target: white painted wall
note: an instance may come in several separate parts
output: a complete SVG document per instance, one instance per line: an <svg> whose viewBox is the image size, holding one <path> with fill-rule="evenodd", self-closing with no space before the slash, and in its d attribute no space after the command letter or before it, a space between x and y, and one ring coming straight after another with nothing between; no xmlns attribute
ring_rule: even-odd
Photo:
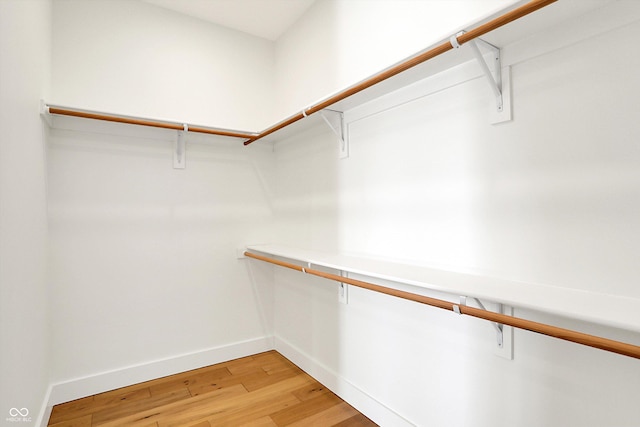
<svg viewBox="0 0 640 427"><path fill-rule="evenodd" d="M352 85L436 43L448 38L460 29L508 6L514 4L517 0L456 0L452 1L432 0L317 0L307 12L277 41L275 53L276 63L276 92L278 96L278 113L281 118L300 112L304 108L329 95Z"/></svg>
<svg viewBox="0 0 640 427"><path fill-rule="evenodd" d="M53 351L53 382L59 384L94 375L97 379L89 386L109 388L111 379L104 373L189 356L205 365L219 361L205 355L213 350L271 336L269 291L264 282L256 284L242 261L237 259L236 250L250 242L263 242L271 239L270 175L272 167L272 151L266 146L245 149L241 143L189 134L187 145L187 165L185 170L172 169L172 148L177 132L142 128L125 128L121 125L59 119L50 136L49 181L50 189L49 212L50 219ZM161 367L176 371L196 368L180 363ZM136 381L130 376L121 381Z"/></svg>
<svg viewBox="0 0 640 427"><path fill-rule="evenodd" d="M51 102L68 106L129 115L179 121L210 126L251 131L261 130L275 121L271 108L273 95L273 42L212 24L139 1L81 0L55 0L53 16L53 89Z"/></svg>
<svg viewBox="0 0 640 427"><path fill-rule="evenodd" d="M0 425L11 425L11 408L28 409L28 423L21 416L19 425L35 425L46 397L50 376L50 334L48 318L47 245L47 229L45 155L45 130L39 115L39 100L48 94L50 66L51 2L45 1L2 0L0 4L0 126L2 132L0 139Z"/></svg>
<svg viewBox="0 0 640 427"><path fill-rule="evenodd" d="M639 298L637 255L640 251L640 159L636 69L640 60L634 41L640 37L640 10L638 2L616 2L590 16L581 17L505 49L505 56L512 59L514 121L493 127L488 123L489 90L480 78L350 123L350 158L338 161L336 137L322 126L276 144L277 192L275 202L278 243L314 249L345 252L465 270L469 269L521 281L588 290ZM399 415L382 425L406 425L489 426L637 426L640 392L639 361L521 331L515 333L515 358L512 362L493 355L494 331L485 323L352 288L348 306L337 303L337 284L276 268L275 325L277 347L293 360L333 382L338 392L366 395ZM516 308L515 315L605 336L640 345L640 333L612 329ZM359 408L378 420L386 415L366 400ZM585 30L586 38L565 44ZM296 29L300 34L313 31L303 26Z"/></svg>

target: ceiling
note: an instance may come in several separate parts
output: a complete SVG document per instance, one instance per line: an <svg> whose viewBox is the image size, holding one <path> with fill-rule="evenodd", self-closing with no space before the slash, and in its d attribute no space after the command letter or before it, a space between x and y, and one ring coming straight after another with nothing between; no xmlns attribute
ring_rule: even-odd
<svg viewBox="0 0 640 427"><path fill-rule="evenodd" d="M278 39L311 5L316 0L142 0L145 2L211 22L220 25L274 41Z"/></svg>

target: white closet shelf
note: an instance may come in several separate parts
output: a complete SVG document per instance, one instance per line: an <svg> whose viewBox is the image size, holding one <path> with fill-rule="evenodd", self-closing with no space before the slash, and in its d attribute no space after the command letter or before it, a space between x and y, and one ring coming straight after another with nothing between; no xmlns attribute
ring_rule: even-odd
<svg viewBox="0 0 640 427"><path fill-rule="evenodd" d="M562 316L633 331L640 332L640 299L554 286L520 282L480 275L436 269L375 259L328 253L276 245L254 245L246 247L248 251L278 257L358 275L414 286L428 290L447 293L453 296L466 296Z"/></svg>

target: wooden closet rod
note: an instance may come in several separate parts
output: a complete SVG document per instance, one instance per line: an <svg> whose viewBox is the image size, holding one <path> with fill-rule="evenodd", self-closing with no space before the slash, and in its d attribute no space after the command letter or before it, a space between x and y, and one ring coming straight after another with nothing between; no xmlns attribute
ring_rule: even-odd
<svg viewBox="0 0 640 427"><path fill-rule="evenodd" d="M454 307L459 308L460 313L498 323L584 345L635 358L640 360L640 346L634 345L553 326L528 320L464 305L460 305L447 301L411 293L345 277L308 268L245 251L244 256L327 279L345 283L384 294L455 312Z"/></svg>
<svg viewBox="0 0 640 427"><path fill-rule="evenodd" d="M92 119L145 126L177 130L180 131L184 130L184 125L176 123L142 119L120 116L69 109L51 106L48 106L48 113L53 114L78 117ZM243 138L243 139L256 137L253 133L240 132L203 127L187 125L188 131L229 137Z"/></svg>
<svg viewBox="0 0 640 427"><path fill-rule="evenodd" d="M449 40L433 48L408 59L385 70L312 106L306 108L301 112L278 123L243 142L245 146L267 136L331 105L347 98L422 63L438 56L454 48ZM461 45L509 23L534 12L557 1L558 0L533 0L457 37L457 41Z"/></svg>

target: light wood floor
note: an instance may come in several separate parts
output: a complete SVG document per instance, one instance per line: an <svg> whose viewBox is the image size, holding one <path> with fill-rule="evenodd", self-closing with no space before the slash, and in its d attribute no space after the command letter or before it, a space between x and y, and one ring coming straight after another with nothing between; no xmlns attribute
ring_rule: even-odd
<svg viewBox="0 0 640 427"><path fill-rule="evenodd" d="M271 351L111 391L55 406L48 425L55 427L124 426L157 427L180 426L198 427L237 426L268 427L281 426L337 426L342 427L377 426L373 422L358 412L277 352Z"/></svg>

